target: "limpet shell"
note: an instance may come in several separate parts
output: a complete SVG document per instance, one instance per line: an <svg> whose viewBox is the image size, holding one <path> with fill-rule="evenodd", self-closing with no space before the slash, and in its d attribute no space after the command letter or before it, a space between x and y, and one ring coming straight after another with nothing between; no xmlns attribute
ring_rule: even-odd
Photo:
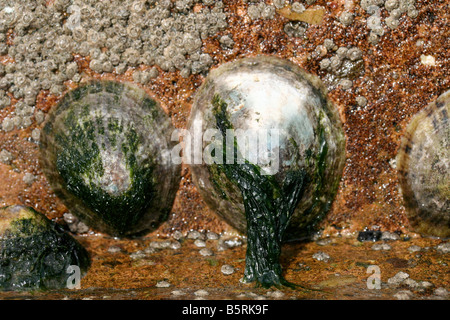
<svg viewBox="0 0 450 320"><path fill-rule="evenodd" d="M450 127L449 123L450 103L450 90L443 94L413 117L405 131L397 157L397 166L400 189L403 196L404 204L410 223L416 231L423 234L444 237L450 237Z"/></svg>
<svg viewBox="0 0 450 320"><path fill-rule="evenodd" d="M277 129L279 133L279 169L271 173L268 166L259 163L261 170L271 174L281 184L289 170L304 170L306 174L304 193L291 218L285 234L285 239L294 239L310 235L314 228L331 206L339 184L345 160L345 139L337 109L327 98L327 92L320 79L306 72L287 60L268 56L259 56L252 58L244 58L221 66L210 73L198 91L193 104L189 125L191 132L195 132L195 123L202 123L202 132L215 127L214 98L218 97L227 104L227 113L234 129L251 130L264 130ZM194 182L206 203L221 217L240 232L246 233L246 218L242 195L238 187L223 174L214 173L204 161L201 165L194 163L190 166ZM203 149L210 143L203 141Z"/></svg>
<svg viewBox="0 0 450 320"><path fill-rule="evenodd" d="M68 93L59 104L52 109L45 124L40 142L40 162L44 173L54 191L73 214L77 216L93 229L116 236L132 236L145 234L154 229L169 216L179 184L181 167L172 163L170 159L172 124L157 102L142 90L131 85L112 81L91 81Z"/></svg>

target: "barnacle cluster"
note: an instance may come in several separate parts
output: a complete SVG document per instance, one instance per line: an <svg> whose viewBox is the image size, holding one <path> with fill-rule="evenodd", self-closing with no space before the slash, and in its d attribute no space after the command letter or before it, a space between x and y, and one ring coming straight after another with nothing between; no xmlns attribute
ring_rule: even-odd
<svg viewBox="0 0 450 320"><path fill-rule="evenodd" d="M347 47L343 46L339 47L330 39L325 39L323 44L316 47L316 56L327 56L329 52L333 52L331 56L323 58L320 62L320 69L328 72L327 73L323 80L333 86L339 85L342 89L347 90L353 86L353 80L362 74L364 70L364 62L362 58L363 54L361 50L357 47Z"/></svg>
<svg viewBox="0 0 450 320"><path fill-rule="evenodd" d="M6 118L1 127L6 131L25 127L31 123L28 118L32 120L37 95L42 90L48 90L52 95L60 96L66 89L65 82L69 80L78 83L82 78L78 64L74 60L74 54L90 57L89 67L96 73L108 72L123 73L131 67L136 67L140 65L157 66L164 71L181 71L181 75L185 77L207 71L213 63L212 57L202 51L202 40L228 27L222 1L196 0L159 1L151 0L122 1L116 0L101 1L85 0L57 0L50 2L43 0L26 0L22 1L0 0L0 54L9 58L0 64L0 109L9 106L13 97L32 109L24 110L16 106L15 115L22 120ZM154 67L146 71L137 71L133 78L136 82L144 84L158 75L158 69ZM227 47L233 47L233 41L229 35L220 42Z"/></svg>
<svg viewBox="0 0 450 320"><path fill-rule="evenodd" d="M406 13L410 18L417 18L418 12L415 6L415 0L361 0L360 5L369 15L366 21L368 29L370 29L368 40L370 43L375 44L379 42L380 37L384 35L385 31L382 25L382 16L381 11L383 7L389 12L389 14L384 21L386 25L391 29L396 29L400 22L402 15Z"/></svg>
<svg viewBox="0 0 450 320"><path fill-rule="evenodd" d="M274 0L270 3L265 3L264 1L252 0L248 0L244 1L249 3L247 11L248 17L252 20L262 19L264 20L269 19L273 19L275 15L277 10L281 10L287 6L290 6L290 10L295 13L300 13L304 12L309 5L313 4L316 0L295 1L285 0ZM291 37L303 37L308 27L308 23L300 21L287 21L284 26L284 30L287 35Z"/></svg>

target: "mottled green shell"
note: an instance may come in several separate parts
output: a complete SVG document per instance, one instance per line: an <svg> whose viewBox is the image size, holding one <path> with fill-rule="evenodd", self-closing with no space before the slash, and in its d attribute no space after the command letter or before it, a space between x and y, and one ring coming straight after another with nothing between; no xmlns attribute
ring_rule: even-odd
<svg viewBox="0 0 450 320"><path fill-rule="evenodd" d="M173 144L170 140L173 129L172 124L157 102L140 89L131 85L110 81L94 81L83 85L67 94L60 103L51 110L43 131L40 148L42 168L52 188L71 211L88 225L96 230L116 236L128 236L145 234L155 228L168 217L178 188L181 168L170 161L170 154Z"/></svg>
<svg viewBox="0 0 450 320"><path fill-rule="evenodd" d="M403 196L405 209L411 224L417 232L427 235L431 235L443 237L450 237L450 125L449 121L450 105L450 91L447 91L417 114L413 118L406 128L397 157L397 166L401 192Z"/></svg>
<svg viewBox="0 0 450 320"><path fill-rule="evenodd" d="M78 266L83 277L90 265L90 258L88 253L79 243L56 224L47 219L44 215L30 208L19 206L0 208L0 290L25 290L66 288L68 279L72 275L67 272L68 266Z"/></svg>
<svg viewBox="0 0 450 320"><path fill-rule="evenodd" d="M292 170L305 173L305 185L302 198L291 218L285 234L285 239L295 239L309 236L330 208L338 188L345 160L345 139L337 109L327 98L327 91L319 79L301 69L289 61L267 56L260 56L255 58L247 58L228 63L212 71L196 94L189 124L191 131L195 131L195 123L202 123L203 132L210 128L214 128L218 114L214 114L214 103L217 99L227 107L225 118L229 119L234 129L278 129L282 132L280 140L280 168L273 178L281 185L286 178L286 174ZM217 214L242 233L246 233L246 218L242 196L239 188L213 166L203 164L191 164L193 180L205 201ZM203 147L210 143L204 142Z"/></svg>

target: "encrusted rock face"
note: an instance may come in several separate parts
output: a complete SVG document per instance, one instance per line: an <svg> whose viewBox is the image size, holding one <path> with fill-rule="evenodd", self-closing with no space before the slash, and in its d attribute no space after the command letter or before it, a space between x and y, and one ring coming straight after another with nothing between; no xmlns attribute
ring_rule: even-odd
<svg viewBox="0 0 450 320"><path fill-rule="evenodd" d="M248 58L229 63L211 72L196 95L190 119L190 127L194 137L194 147L191 158L193 179L208 205L230 224L246 234L248 238L244 282L256 282L266 287L291 284L284 279L279 261L282 240L286 238L298 238L309 234L328 210L337 191L345 158L345 145L344 136L336 109L327 99L325 90L319 79L303 71L291 62L272 57L261 56L256 58ZM203 133L203 148L199 151L196 144L198 131ZM203 162L198 161L203 154Z"/></svg>
<svg viewBox="0 0 450 320"><path fill-rule="evenodd" d="M51 110L43 131L40 143L41 157L41 166L53 189L72 212L92 228L116 236L130 236L143 234L152 230L168 217L179 183L181 167L170 162L172 125L158 104L142 90L133 86L111 81L92 81L68 93L60 103Z"/></svg>
<svg viewBox="0 0 450 320"><path fill-rule="evenodd" d="M71 275L68 271L69 266L77 266L80 271L80 277L86 273L90 265L90 258L88 253L79 243L56 224L47 219L44 215L35 211L31 208L20 206L13 206L0 209L0 290L25 290L65 288Z"/></svg>
<svg viewBox="0 0 450 320"><path fill-rule="evenodd" d="M190 119L191 132L195 130L195 123L202 123L202 129L217 128L214 97L219 98L226 106L226 115L234 129L251 130L265 130L276 129L279 133L278 146L272 150L279 153L278 169L272 164L266 164L260 156L261 163L256 163L266 174L279 182L283 180L289 170L304 170L307 177L307 187L305 186L302 199L297 205L287 230L286 238L295 238L307 235L329 208L337 190L345 160L345 140L336 108L326 98L326 90L318 78L307 73L288 61L273 57L260 56L256 58L248 58L224 65L212 71L196 95ZM246 232L246 221L243 200L238 188L223 174L218 173L214 168L203 163L192 165L193 179L206 202L212 208L230 224L242 232ZM257 152L250 147L249 152ZM203 147L210 143L204 142Z"/></svg>
<svg viewBox="0 0 450 320"><path fill-rule="evenodd" d="M397 166L401 189L407 214L411 224L418 233L443 237L450 237L450 127L449 123L450 103L450 91L447 91L417 114L408 125L397 156Z"/></svg>

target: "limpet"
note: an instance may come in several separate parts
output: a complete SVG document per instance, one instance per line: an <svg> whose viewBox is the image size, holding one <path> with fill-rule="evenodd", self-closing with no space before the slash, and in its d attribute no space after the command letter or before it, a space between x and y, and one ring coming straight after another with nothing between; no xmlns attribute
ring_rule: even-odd
<svg viewBox="0 0 450 320"><path fill-rule="evenodd" d="M205 132L203 147L204 162L198 163L199 151L194 145L190 159L193 180L206 203L229 224L248 236L246 271L243 279L247 282L256 281L266 286L287 284L281 275L279 260L282 240L298 238L310 235L314 228L328 210L336 194L345 160L345 138L336 108L327 98L325 88L317 77L309 74L289 61L267 56L260 56L253 58L246 58L223 65L211 72L196 94L189 123L190 133ZM215 131L214 139L205 139L206 134Z"/></svg>
<svg viewBox="0 0 450 320"><path fill-rule="evenodd" d="M93 229L115 236L132 236L144 234L154 229L168 217L179 185L181 166L173 164L170 159L172 124L157 102L142 90L131 85L112 81L91 81L68 93L59 104L51 110L41 133L40 146L40 162L44 173L54 191L73 214L77 216Z"/></svg>
<svg viewBox="0 0 450 320"><path fill-rule="evenodd" d="M450 89L432 102L412 118L405 131L397 157L397 166L399 182L405 208L410 223L416 231L423 234L444 237L450 237L450 127L449 123L450 101Z"/></svg>

